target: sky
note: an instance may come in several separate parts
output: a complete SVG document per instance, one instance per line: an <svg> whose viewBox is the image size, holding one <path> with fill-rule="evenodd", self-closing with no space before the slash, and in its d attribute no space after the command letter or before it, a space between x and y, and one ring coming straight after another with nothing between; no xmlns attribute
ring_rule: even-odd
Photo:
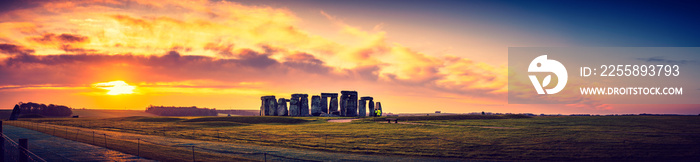
<svg viewBox="0 0 700 162"><path fill-rule="evenodd" d="M456 113L481 112L566 114L577 113L606 114L639 113L665 113L700 114L700 105L599 105L586 103L571 105L540 105L508 104L508 47L700 47L698 5L690 1L447 1L324 1L310 0L288 1L199 1L87 0L83 1L6 1L0 8L0 106L8 108L19 102L53 103L78 108L103 109L145 109L148 105L193 106L223 109L259 109L261 96L267 95L288 98L294 93L306 93L310 95L354 89L361 96L372 96L389 113L421 113L438 111Z"/></svg>

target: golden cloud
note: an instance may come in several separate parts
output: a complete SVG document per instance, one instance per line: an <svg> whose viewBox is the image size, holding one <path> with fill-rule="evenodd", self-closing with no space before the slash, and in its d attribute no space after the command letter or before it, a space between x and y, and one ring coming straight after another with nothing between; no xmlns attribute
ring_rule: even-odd
<svg viewBox="0 0 700 162"><path fill-rule="evenodd" d="M305 30L299 24L301 20L288 10L261 6L247 6L227 1L163 1L159 0L113 1L57 1L41 2L35 7L14 10L0 15L0 52L12 55L22 53L33 56L7 56L0 71L11 77L21 77L20 73L42 75L53 78L46 80L31 80L32 85L47 82L57 82L66 83L125 79L110 77L121 76L136 82L176 82L190 80L206 79L238 83L259 82L271 83L288 81L303 77L320 75L330 79L359 80L369 83L426 87L441 91L465 95L503 95L507 88L507 69L454 56L439 56L419 51L387 40L388 34L380 28L368 31L346 24L323 12L338 30L342 38L326 38ZM69 72L80 79L59 76ZM16 83L7 79L2 84Z"/></svg>

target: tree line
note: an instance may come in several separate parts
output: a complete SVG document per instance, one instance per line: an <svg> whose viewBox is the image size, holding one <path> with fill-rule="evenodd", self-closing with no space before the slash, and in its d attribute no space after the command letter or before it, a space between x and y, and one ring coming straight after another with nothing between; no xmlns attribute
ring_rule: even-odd
<svg viewBox="0 0 700 162"><path fill-rule="evenodd" d="M147 108L145 112L161 116L217 116L218 114L216 110L217 109L201 108L197 108L196 106L188 107L160 106L154 106L152 105Z"/></svg>
<svg viewBox="0 0 700 162"><path fill-rule="evenodd" d="M19 104L15 105L15 108L19 110L19 114L23 115L24 114L36 114L44 116L61 117L69 116L73 113L72 112L71 108L68 107L63 105L59 105L49 104L49 105L30 102L24 103L20 102Z"/></svg>

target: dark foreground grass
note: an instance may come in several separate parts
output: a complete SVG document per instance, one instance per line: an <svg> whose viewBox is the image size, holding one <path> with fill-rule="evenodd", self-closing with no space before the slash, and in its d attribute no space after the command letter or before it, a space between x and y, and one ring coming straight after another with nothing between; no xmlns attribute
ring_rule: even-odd
<svg viewBox="0 0 700 162"><path fill-rule="evenodd" d="M555 160L559 161L578 160L616 160L672 160L691 161L700 158L700 117L696 116L602 116L580 117L540 117L506 116L477 116L400 117L400 121L408 121L427 125L407 124L387 124L380 118L369 118L349 123L332 123L322 122L330 118L298 117L197 117L184 118L140 117L97 119L31 119L27 121L142 134L156 135L179 138L263 145L357 153L447 157L473 159L506 160Z"/></svg>
<svg viewBox="0 0 700 162"><path fill-rule="evenodd" d="M108 135L106 137L102 134L95 134L85 131L81 132L74 129L69 129L66 131L65 127L61 127L53 128L53 126L47 125L34 125L30 122L18 121L6 121L2 123L31 129L58 137L70 140L91 144L97 146L99 146L133 155L137 155L144 158L161 161L212 161L257 161L255 160L240 157L208 153L207 152L195 151L193 158L193 153L190 147L175 147L152 144L143 141L120 139L122 138L115 138Z"/></svg>

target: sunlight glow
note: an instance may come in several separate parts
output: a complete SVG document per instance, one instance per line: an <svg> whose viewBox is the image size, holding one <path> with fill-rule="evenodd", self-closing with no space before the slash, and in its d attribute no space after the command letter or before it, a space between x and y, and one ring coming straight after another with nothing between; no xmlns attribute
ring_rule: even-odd
<svg viewBox="0 0 700 162"><path fill-rule="evenodd" d="M104 82L102 83L97 83L93 84L93 87L108 90L107 94L110 95L131 94L135 92L132 91L137 87L129 85L126 82L117 80L119 81Z"/></svg>

